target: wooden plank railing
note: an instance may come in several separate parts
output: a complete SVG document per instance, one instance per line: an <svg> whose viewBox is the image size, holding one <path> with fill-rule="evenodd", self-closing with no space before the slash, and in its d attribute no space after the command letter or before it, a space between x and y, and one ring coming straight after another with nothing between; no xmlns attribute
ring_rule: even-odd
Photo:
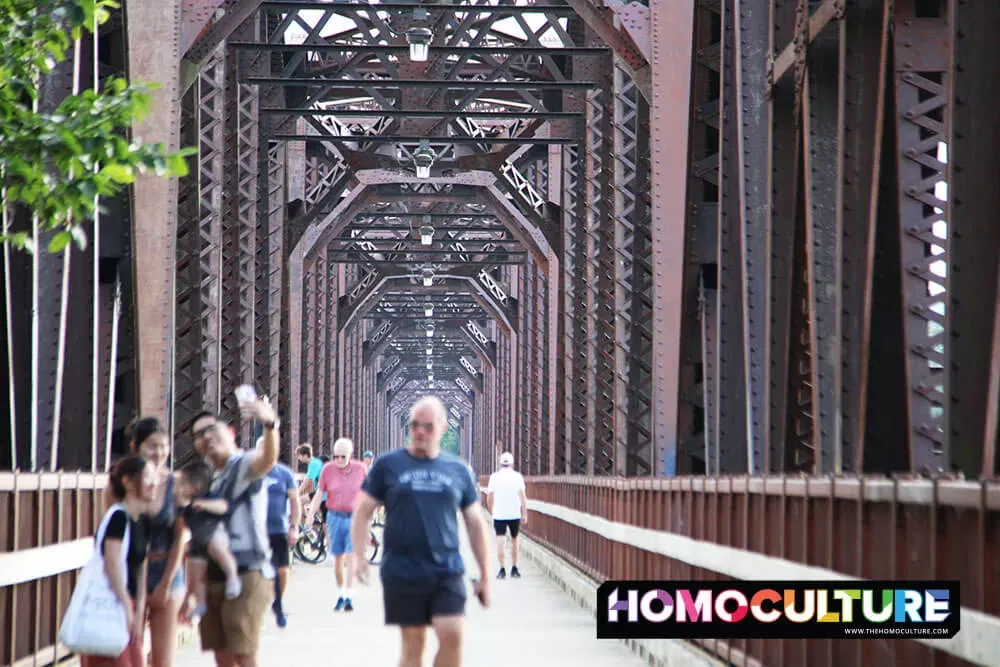
<svg viewBox="0 0 1000 667"><path fill-rule="evenodd" d="M37 667L54 663L70 654L57 641L59 626L76 582L76 575L93 553L93 535L103 513L102 495L107 482L107 474L73 473L42 473L0 472L0 664L15 667ZM298 472L295 479L300 482L304 476Z"/></svg>
<svg viewBox="0 0 1000 667"><path fill-rule="evenodd" d="M102 512L101 497L106 481L106 474L64 473L42 474L3 472L0 476L0 650L0 664L24 667L51 664L68 653L57 646L59 624L75 585L77 572L92 554L93 534Z"/></svg>
<svg viewBox="0 0 1000 667"><path fill-rule="evenodd" d="M531 519L525 532L599 582L611 579L694 580L762 579L947 579L961 582L962 631L952 640L699 640L700 645L734 665L769 667L923 666L1000 665L1000 529L1000 484L950 481L786 477L631 479L552 476L527 478Z"/></svg>

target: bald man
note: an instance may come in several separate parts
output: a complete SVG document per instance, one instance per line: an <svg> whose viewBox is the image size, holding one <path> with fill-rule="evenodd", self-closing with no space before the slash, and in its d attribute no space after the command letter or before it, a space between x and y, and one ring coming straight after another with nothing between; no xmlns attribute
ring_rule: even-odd
<svg viewBox="0 0 1000 667"><path fill-rule="evenodd" d="M384 503L386 510L385 550L381 567L385 624L401 626L401 667L421 667L427 628L432 626L440 644L434 667L457 667L461 666L466 594L465 569L459 546L458 511L462 512L480 574L475 593L484 607L488 607L490 598L490 579L485 576L489 563L486 527L481 512L476 479L470 466L460 458L441 450L440 441L449 426L444 405L435 397L424 397L411 407L408 446L381 456L374 463L361 493L352 526L354 540L364 540L375 506ZM367 582L368 563L363 554L354 554L352 562L360 583Z"/></svg>
<svg viewBox="0 0 1000 667"><path fill-rule="evenodd" d="M335 575L339 590L335 611L353 611L351 592L353 573L347 562L347 555L353 552L351 537L351 525L352 513L367 472L362 463L352 459L353 443L350 439L340 438L335 442L332 460L323 467L311 505L306 525L310 525L321 501L322 495L326 494L327 530L331 554L334 558Z"/></svg>

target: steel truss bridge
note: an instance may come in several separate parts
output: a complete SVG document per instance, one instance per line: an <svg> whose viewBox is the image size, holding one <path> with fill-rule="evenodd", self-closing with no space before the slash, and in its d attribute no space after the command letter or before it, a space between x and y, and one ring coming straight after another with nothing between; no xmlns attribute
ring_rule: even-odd
<svg viewBox="0 0 1000 667"><path fill-rule="evenodd" d="M112 73L158 83L153 112L132 130L142 141L200 148L187 178L142 177L88 225L89 250L31 256L4 248L3 400L10 418L0 420L0 470L0 503L13 519L0 523L0 543L11 553L82 539L92 527L93 500L110 460L125 450L121 429L136 414L163 416L174 433L174 462L191 455L190 420L204 408L236 416L234 386L249 382L278 402L284 460L304 441L326 454L340 435L380 454L405 444L408 406L428 392L444 399L463 454L482 476L494 471L500 451L512 451L541 517L528 534L592 577L751 578L754 574L631 542L628 530L644 528L860 578L960 579L975 642L705 642L700 649L737 665L999 664L995 479L1000 407L1000 39L1000 3L977 0L517 0L358 3L287 0L126 0L107 25L49 77L39 108L53 110L77 79L84 88ZM0 617L54 618L66 590L68 568L0 587ZM4 644L3 664L37 656L54 642L49 621ZM12 209L11 229L31 229L31 211ZM604 533L589 517L601 517L622 530ZM759 575L798 579L776 565Z"/></svg>

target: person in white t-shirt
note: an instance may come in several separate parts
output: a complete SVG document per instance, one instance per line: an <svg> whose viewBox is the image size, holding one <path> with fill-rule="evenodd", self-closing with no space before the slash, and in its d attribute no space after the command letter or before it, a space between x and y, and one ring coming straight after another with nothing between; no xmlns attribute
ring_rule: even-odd
<svg viewBox="0 0 1000 667"><path fill-rule="evenodd" d="M518 538L520 526L527 523L527 501L525 481L522 475L513 469L514 460L511 452L504 452L500 458L501 469L490 476L487 492L488 508L492 516L497 540L497 552L500 568L497 575L498 580L506 578L505 559L505 537L508 529L511 537L511 576L519 579L518 560Z"/></svg>

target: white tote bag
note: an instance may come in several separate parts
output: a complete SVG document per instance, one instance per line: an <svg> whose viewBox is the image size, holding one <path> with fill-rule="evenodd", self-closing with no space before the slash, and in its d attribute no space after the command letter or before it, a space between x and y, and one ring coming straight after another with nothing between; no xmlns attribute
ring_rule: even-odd
<svg viewBox="0 0 1000 667"><path fill-rule="evenodd" d="M110 585L105 570L101 547L110 519L116 510L125 511L123 505L115 504L103 517L98 529L93 556L82 570L61 625L59 639L66 648L77 654L117 658L126 649L130 640L130 631L124 606ZM127 556L129 548L130 528L127 523L120 554L120 571L123 577L127 576Z"/></svg>

